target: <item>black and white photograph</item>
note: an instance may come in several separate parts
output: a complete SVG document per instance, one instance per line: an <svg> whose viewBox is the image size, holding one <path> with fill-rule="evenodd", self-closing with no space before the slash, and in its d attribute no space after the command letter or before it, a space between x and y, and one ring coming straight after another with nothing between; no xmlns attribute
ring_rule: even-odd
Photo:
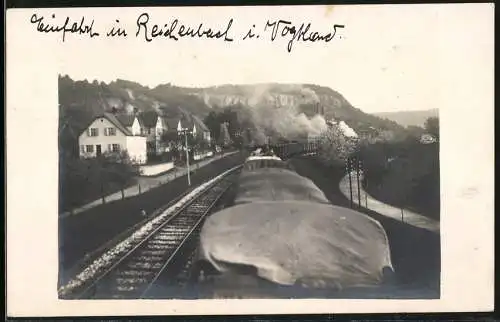
<svg viewBox="0 0 500 322"><path fill-rule="evenodd" d="M46 172L55 171L49 190L58 187L44 202L53 202L57 211L42 217L56 219L57 253L51 256L57 301L95 303L99 300L217 300L287 299L364 300L441 300L448 275L444 267L444 232L460 207L446 207L450 173L461 175L460 170L450 171L457 143L450 133L454 104L442 98L454 91L460 101L464 91L458 91L455 56L462 59L464 43L453 33L466 11L478 26L463 31L464 37L478 41L467 57L472 61L487 61L493 41L486 33L491 5L469 5L468 10L455 5L419 5L162 8L34 9L15 13L24 24L22 28L39 45L47 43L54 47L52 73L42 77L51 85L39 85L34 92L50 98L50 118L58 138L47 147L57 147L57 159ZM471 181L458 198L466 201L487 187ZM489 65L476 63L478 82L488 81ZM460 148L471 153L487 150L479 145ZM464 132L486 127L478 121ZM473 69L463 65L465 78ZM488 278L489 268L485 266L483 277ZM42 138L40 131L28 135ZM487 105L491 98L480 96Z"/></svg>
<svg viewBox="0 0 500 322"><path fill-rule="evenodd" d="M59 78L60 138L60 208L63 212L60 219L60 295L102 299L129 298L196 297L325 297L439 297L440 256L439 229L439 119L437 110L395 112L379 116L355 109L344 96L331 88L314 84L267 83L254 85L234 84L201 88L180 87L166 83L151 89L136 82L121 79L110 83L77 81L66 75Z"/></svg>

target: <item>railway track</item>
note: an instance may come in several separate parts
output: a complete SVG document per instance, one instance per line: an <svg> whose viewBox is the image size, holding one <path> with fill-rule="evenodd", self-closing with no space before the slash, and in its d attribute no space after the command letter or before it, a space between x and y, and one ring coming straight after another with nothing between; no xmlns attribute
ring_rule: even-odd
<svg viewBox="0 0 500 322"><path fill-rule="evenodd" d="M129 246L118 259L114 261L93 278L85 282L65 297L72 299L132 299L143 298L150 289L162 275L162 283L166 276L173 279L180 273L185 272L194 252L198 238L198 233L206 216L210 213L213 207L232 184L239 169L232 171L213 183L179 208L171 215L162 220L155 223L146 235L137 242Z"/></svg>

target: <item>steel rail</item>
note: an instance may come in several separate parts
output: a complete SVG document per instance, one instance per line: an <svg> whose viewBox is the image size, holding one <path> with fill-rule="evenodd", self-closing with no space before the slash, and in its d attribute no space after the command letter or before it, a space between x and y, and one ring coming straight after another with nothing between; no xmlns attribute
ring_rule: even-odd
<svg viewBox="0 0 500 322"><path fill-rule="evenodd" d="M172 214L166 218L156 227L138 242L110 266L100 273L98 277L89 281L91 284L85 287L83 291L78 293L76 297L79 298L83 298L88 296L90 292L95 291L99 284L103 281L119 268L124 262L132 257L135 252L139 250L160 233L163 229L174 221L180 218L183 219L182 215L188 218L190 207L197 206L196 203L201 203L200 207L204 207L203 213L200 214L200 218L190 230L188 234L182 238L181 243L178 247L182 247L185 240L187 240L196 227L220 198L225 191L229 188L229 185L214 197L216 198L207 205L203 205L203 198L207 196L220 185L227 181L227 178L234 175L235 171L232 171L225 176L209 185L202 191L190 200L186 202L181 206ZM164 264L161 271L156 274L153 282L156 281L157 277L162 273L167 266L168 265ZM178 249L175 249L174 253L177 253ZM148 288L151 286L148 283Z"/></svg>

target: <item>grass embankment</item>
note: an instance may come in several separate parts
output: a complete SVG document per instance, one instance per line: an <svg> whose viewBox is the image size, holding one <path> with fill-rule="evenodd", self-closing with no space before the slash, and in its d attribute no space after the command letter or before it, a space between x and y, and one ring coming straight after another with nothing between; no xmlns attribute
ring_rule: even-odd
<svg viewBox="0 0 500 322"><path fill-rule="evenodd" d="M364 163L366 178L363 183L366 191L375 198L379 200L394 206L409 209L428 217L439 220L440 216L440 191L439 144L423 144L413 141L406 141L398 143L380 143L363 147L360 152L360 156Z"/></svg>

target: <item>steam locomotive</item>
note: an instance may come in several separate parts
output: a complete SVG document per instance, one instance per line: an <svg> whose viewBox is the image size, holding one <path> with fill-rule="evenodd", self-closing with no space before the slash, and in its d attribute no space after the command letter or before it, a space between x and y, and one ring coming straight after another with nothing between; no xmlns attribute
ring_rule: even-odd
<svg viewBox="0 0 500 322"><path fill-rule="evenodd" d="M209 216L203 224L191 282L198 285L200 292L211 298L254 298L309 297L322 292L337 294L346 290L365 290L384 286L391 282L394 273L387 236L383 227L375 220L357 211L332 205L321 190L310 180L298 174L289 163L274 155L264 155L260 153L250 156L245 162L237 184L234 201L232 205Z"/></svg>

